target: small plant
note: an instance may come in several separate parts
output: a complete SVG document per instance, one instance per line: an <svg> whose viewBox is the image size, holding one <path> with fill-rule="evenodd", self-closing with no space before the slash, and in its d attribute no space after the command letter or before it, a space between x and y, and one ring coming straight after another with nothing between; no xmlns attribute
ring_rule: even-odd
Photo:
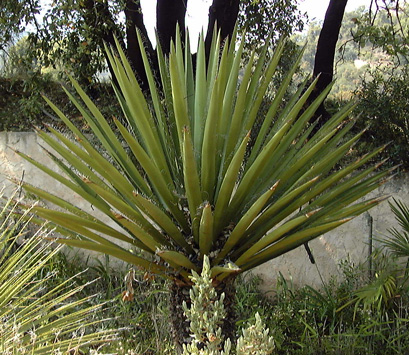
<svg viewBox="0 0 409 355"><path fill-rule="evenodd" d="M193 270L191 279L194 284L190 292L191 305L190 309L184 301L183 308L186 316L190 323L190 327L192 339L191 344L183 344L183 355L229 355L231 352L231 340L224 337L221 326L226 315L224 304L224 293L219 297L212 283L209 259L205 255L202 272L200 276ZM273 338L268 336L269 330L265 328L260 316L257 312L255 316L256 320L255 325L249 325L247 329L243 329L242 334L237 342L237 355L264 355L271 354L275 347Z"/></svg>
<svg viewBox="0 0 409 355"><path fill-rule="evenodd" d="M224 336L222 333L221 325L226 314L223 302L225 297L223 292L219 298L215 289L212 284L209 260L205 255L202 272L200 276L193 270L191 279L194 284L190 292L191 306L189 309L185 301L182 305L186 316L190 323L190 328L192 335L192 343L187 345L183 344L183 355L192 355L199 354L214 355L218 354L222 355L226 355L230 354L231 344L230 339L224 340ZM219 350L224 347L224 352Z"/></svg>
<svg viewBox="0 0 409 355"><path fill-rule="evenodd" d="M394 204L389 203L391 209L394 214L396 219L402 230L400 231L395 228L389 229L390 237L382 240L382 244L387 247L392 255L396 257L400 257L407 258L406 269L405 273L409 273L409 207L402 202L400 202L394 199Z"/></svg>
<svg viewBox="0 0 409 355"><path fill-rule="evenodd" d="M265 329L265 327L260 316L257 312L255 315L256 321L254 325L249 324L248 328L242 330L242 336L238 339L237 344L237 355L265 355L273 353L275 346L274 338L269 336L269 329Z"/></svg>
<svg viewBox="0 0 409 355"><path fill-rule="evenodd" d="M396 302L401 296L407 286L409 261L409 209L404 203L394 200L394 204L389 203L391 209L395 216L396 220L402 229L402 232L395 228L389 229L390 236L387 238L381 238L378 240L381 244L382 248L374 253L373 258L377 261L378 265L374 277L371 281L354 292L354 297L341 307L340 310L352 304L355 304L355 315L361 304L364 311L372 311L380 315L388 308L393 308ZM399 258L406 258L406 265L403 269L399 264Z"/></svg>

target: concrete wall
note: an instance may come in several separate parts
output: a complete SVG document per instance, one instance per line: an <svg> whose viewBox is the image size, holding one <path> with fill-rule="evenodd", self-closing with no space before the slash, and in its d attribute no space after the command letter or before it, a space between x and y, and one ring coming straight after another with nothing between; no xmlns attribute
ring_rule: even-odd
<svg viewBox="0 0 409 355"><path fill-rule="evenodd" d="M333 276L340 276L339 262L346 259L356 264L365 261L368 255L368 243L372 230L375 237L387 234L387 230L396 224L387 202L384 202L371 210L333 231L309 243L311 249L316 261L315 265L311 264L303 246L285 255L263 265L256 269L255 273L261 275L265 281L264 288L269 291L274 287L277 276L280 271L286 278L291 278L295 285L309 284L318 287L322 285L319 273L326 282ZM0 132L0 186L5 185L7 194L12 191L13 186L6 177L10 177L18 180L22 178L24 171L24 180L38 186L42 186L61 197L68 200L89 211L91 206L83 201L80 197L65 189L63 185L55 181L18 156L11 148L25 153L33 157L38 161L50 167L55 167L39 145L46 145L33 133L12 133ZM374 196L390 195L409 204L409 175L403 175L390 181L370 195Z"/></svg>

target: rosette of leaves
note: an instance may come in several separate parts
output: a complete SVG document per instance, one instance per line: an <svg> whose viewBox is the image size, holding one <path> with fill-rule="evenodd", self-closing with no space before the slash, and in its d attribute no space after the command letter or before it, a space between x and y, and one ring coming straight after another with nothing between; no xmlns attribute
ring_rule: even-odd
<svg viewBox="0 0 409 355"><path fill-rule="evenodd" d="M393 203L389 202L389 205L401 230L399 230L395 227L388 229L390 236L376 239L382 247L372 255L377 264L376 270L373 277L368 284L361 287L353 293L353 298L338 309L343 309L350 305L354 304L354 318L360 307L365 311L371 311L380 317L388 317L387 310L393 308L407 291L407 282L409 278L409 209L407 205L401 201L393 199ZM402 264L401 257L406 263Z"/></svg>
<svg viewBox="0 0 409 355"><path fill-rule="evenodd" d="M388 230L390 234L389 238L381 239L381 243L388 248L390 252L394 257L398 257L407 258L406 269L406 274L409 274L409 206L401 201L393 199L394 203L388 203L394 215L396 220L401 228L401 231L394 227Z"/></svg>
<svg viewBox="0 0 409 355"><path fill-rule="evenodd" d="M98 141L98 150L91 142L53 103L46 99L55 112L72 132L75 141L50 127L48 132L38 131L39 136L56 152L46 151L63 172L58 173L22 153L20 155L70 189L106 216L104 220L44 190L24 183L23 189L57 207L37 207L33 209L38 221L47 220L61 236L56 239L61 243L110 255L139 267L153 274L161 274L175 282L176 287L190 284L191 269L200 272L204 255L210 255L211 274L216 283L222 284L239 273L253 268L279 256L343 224L380 202L378 198L366 200L361 198L385 181L390 171L378 171L379 164L371 164L372 158L381 151L381 147L344 166L337 165L363 134L349 135L355 121L347 118L355 105L351 103L338 112L313 135L315 111L329 91L328 87L308 108L306 103L317 82L301 86L284 105L284 100L302 53L269 102L267 113L261 109L284 48L284 41L280 42L270 60L266 60L267 46L257 56L253 53L246 64L242 62L243 40L221 43L219 35L214 34L210 55L206 58L204 39L200 38L194 64L187 39L184 50L179 37L172 43L170 56L164 57L159 46L156 53L161 72L153 74L146 53L141 51L151 91L144 95L121 47L105 49L119 85L115 89L126 123L114 118L117 134L76 81L71 79L77 95L66 92L94 133L93 141Z"/></svg>

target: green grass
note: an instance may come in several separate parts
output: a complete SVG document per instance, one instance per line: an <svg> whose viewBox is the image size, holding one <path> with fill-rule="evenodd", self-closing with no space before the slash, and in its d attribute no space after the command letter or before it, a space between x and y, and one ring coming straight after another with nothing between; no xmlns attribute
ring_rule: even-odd
<svg viewBox="0 0 409 355"><path fill-rule="evenodd" d="M254 320L254 316L257 311L274 337L277 347L277 354L403 354L409 347L409 292L402 293L393 307L378 312L365 310L359 306L354 319L354 306L346 307L341 311L337 311L363 282L357 275L362 275L362 266L355 267L344 261L343 265L344 277L342 283L332 282L319 291L306 287L297 289L280 277L275 288L275 298L269 298L259 290L262 279L248 275L239 279L236 284L237 294L236 307L238 334L247 323ZM120 339L99 349L100 354L116 353L121 354L172 354L172 344L169 331L168 294L166 281L159 278L152 279L137 271L132 285L134 289L134 298L131 302L122 300L123 293L127 288L125 280L126 272L112 271L109 258L95 266L88 266L87 271L76 276L75 283L82 285L96 278L95 282L83 290L82 298L87 293L99 295L91 302L110 302L98 316L102 318L111 318L106 327L120 329ZM57 272L57 277L49 281L57 283L75 275L86 267L83 261L69 260L61 253L54 257L43 273L53 270Z"/></svg>
<svg viewBox="0 0 409 355"><path fill-rule="evenodd" d="M64 253L59 253L43 271L44 275L53 270L57 276L49 283L59 283L73 275L77 275L74 279L75 285L83 285L93 280L92 284L88 285L78 297L83 297L87 294L94 294L98 295L91 301L97 303L108 302L106 306L98 315L99 318L110 319L104 324L108 328L119 329L120 336L118 340L104 346L99 351L103 354L107 353L130 354L166 354L171 345L170 336L167 328L168 320L167 300L168 292L164 280L158 278L152 279L134 269L135 274L132 284L134 291L134 300L123 300L123 293L127 288L126 276L130 273L125 270L119 271L113 271L109 257L104 260L91 260L85 261L76 256L68 260Z"/></svg>

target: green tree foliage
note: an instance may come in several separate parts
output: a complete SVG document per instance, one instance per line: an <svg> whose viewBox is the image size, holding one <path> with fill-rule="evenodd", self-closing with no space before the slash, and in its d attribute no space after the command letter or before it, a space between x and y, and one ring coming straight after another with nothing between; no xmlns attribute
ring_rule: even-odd
<svg viewBox="0 0 409 355"><path fill-rule="evenodd" d="M28 40L27 37L24 37L8 48L6 58L1 69L1 74L2 76L11 80L23 80L28 79L33 76L40 72L41 68L38 64L38 62L35 62L31 56L30 52L32 49Z"/></svg>
<svg viewBox="0 0 409 355"><path fill-rule="evenodd" d="M270 33L273 32L272 39L274 43L282 36L288 36L295 32L303 30L305 14L303 15L297 8L297 2L293 0L281 0L277 1L265 0L246 0L240 2L240 12L238 18L239 29L246 29L246 45L252 48L261 47L259 46L265 44L265 40L269 38Z"/></svg>
<svg viewBox="0 0 409 355"><path fill-rule="evenodd" d="M330 94L330 98L334 98L344 100L349 100L352 96L353 91L357 89L361 82L361 76L365 71L365 66L357 66L355 61L360 59L365 60L365 56L366 50L359 51L359 46L353 40L352 31L357 29L356 18L361 16L365 11L365 7L360 7L353 11L345 13L340 31L336 54L334 60L335 64L334 77L336 79ZM300 67L303 72L307 74L312 72L314 68L315 54L318 39L321 29L321 22L315 20L310 22L306 33L294 35L294 41L300 45L306 43L305 52Z"/></svg>
<svg viewBox="0 0 409 355"><path fill-rule="evenodd" d="M7 50L7 56L0 72L0 130L27 128L32 124L39 124L38 120L45 105L41 97L41 91L49 91L50 85L50 76L42 74L40 65L31 56L31 47L29 42L25 36L15 44L10 46Z"/></svg>
<svg viewBox="0 0 409 355"><path fill-rule="evenodd" d="M362 48L369 44L373 48L378 48L384 53L390 56L396 64L407 64L409 61L409 38L408 34L409 26L409 5L407 1L386 0L371 2L371 8L356 19L357 28L353 33L354 39Z"/></svg>
<svg viewBox="0 0 409 355"><path fill-rule="evenodd" d="M390 165L403 164L406 169L408 165L407 157L409 152L407 108L409 104L408 77L409 69L406 56L408 48L408 6L406 2L399 2L398 9L395 2L385 2L384 6L380 6L380 0L378 8L374 2L371 11L362 7L345 14L344 21L341 28L338 51L335 59L336 63L336 81L330 95L330 99L337 103L355 98L360 101L356 112L361 115L358 125L359 129L369 127L362 140L371 147L381 144L391 143L383 153L383 158L390 158ZM299 43L308 40L301 67L305 72L310 72L314 64L315 45L318 37L320 27L319 23L312 22L306 35L299 35L294 39Z"/></svg>
<svg viewBox="0 0 409 355"><path fill-rule="evenodd" d="M64 97L60 84L55 80L60 76L59 71L42 66L42 62L33 57L33 48L27 36L22 38L14 44L9 46L6 59L0 73L0 130L12 130L16 131L25 130L32 130L34 126L40 126L44 123L52 123L56 124L58 121L49 111L44 101L41 96L44 93L58 100L62 103L59 98Z"/></svg>
<svg viewBox="0 0 409 355"><path fill-rule="evenodd" d="M81 80L83 85L89 85L97 73L107 70L103 49L103 42L108 41L107 33L112 33L123 40L126 28L124 21L118 20L123 18L124 5L123 1L91 1L77 0L71 1L55 0L46 12L44 17L42 26L35 32L30 33L29 37L34 46L36 56L42 59L44 66L56 67L56 63L61 63L68 70Z"/></svg>
<svg viewBox="0 0 409 355"><path fill-rule="evenodd" d="M358 110L362 116L361 125L369 125L369 128L364 137L366 142L371 146L384 143L390 143L384 152L383 156L390 159L392 164L402 163L405 168L409 168L409 163L407 158L409 155L409 67L404 66L399 70L395 70L391 73L379 69L370 72L363 82L361 88L356 92L360 100Z"/></svg>
<svg viewBox="0 0 409 355"><path fill-rule="evenodd" d="M38 25L37 18L41 8L39 0L6 0L1 2L0 13L0 50L6 50L10 43L25 30L27 25L30 24Z"/></svg>
<svg viewBox="0 0 409 355"><path fill-rule="evenodd" d="M246 40L245 47L249 55L253 49L261 48L261 45L268 44L265 40L271 39L272 48L274 48L280 37L289 37L293 34L304 29L306 14L302 14L297 8L297 2L293 0L280 0L276 1L266 0L246 0L240 2L240 10L238 18L238 26L241 31L246 30ZM284 57L280 65L284 71L288 70L294 62L297 48L294 42L288 40Z"/></svg>
<svg viewBox="0 0 409 355"><path fill-rule="evenodd" d="M409 153L409 122L408 118L409 94L409 31L409 22L408 18L409 4L405 1L401 2L395 1L383 1L381 5L379 1L374 3L373 7L356 20L357 26L354 32L354 40L367 51L364 57L369 65L366 74L363 78L362 85L356 92L361 101L358 109L363 117L362 123L370 126L364 138L372 146L381 142L392 142L384 153L385 157L389 157L392 164L402 163L405 168L409 167L407 158Z"/></svg>
<svg viewBox="0 0 409 355"><path fill-rule="evenodd" d="M131 45L129 29L136 26L146 35L142 17L135 19L133 12L141 12L139 1L135 2L135 9L130 9L132 1L106 0L102 1L86 0L77 0L69 1L57 0L45 8L37 1L4 0L5 7L0 14L0 29L4 29L4 38L0 38L0 45L9 41L13 33L17 35L23 32L28 24L33 25L28 37L33 47L31 56L42 60L42 66L55 68L60 62L69 71L79 79L82 85L88 85L94 80L97 73L106 70L106 59L103 47L104 42L113 44L113 34L119 39L124 49L129 51L128 56L138 72L136 61L133 59L135 50ZM296 0L282 0L278 1L264 0L253 1L245 0L240 2L239 25L248 29L248 46L253 47L257 44L261 43L268 37L268 33L273 29L275 42L280 35L287 35L298 29L302 29L303 23L301 14L296 10ZM42 20L38 22L38 15L41 9L44 13ZM151 46L149 39L145 38L145 45ZM223 27L223 22L217 24Z"/></svg>

